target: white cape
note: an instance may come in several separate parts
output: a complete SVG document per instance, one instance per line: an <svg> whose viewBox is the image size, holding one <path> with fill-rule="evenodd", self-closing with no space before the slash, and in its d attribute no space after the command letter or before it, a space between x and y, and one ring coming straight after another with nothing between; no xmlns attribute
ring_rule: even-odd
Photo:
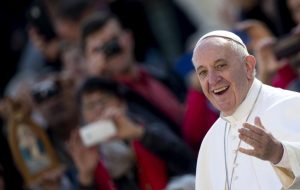
<svg viewBox="0 0 300 190"><path fill-rule="evenodd" d="M238 152L237 161L238 165L235 168L234 174L232 178L231 190L269 190L292 189L300 189L300 94L298 93L271 87L263 84L259 81L256 78L246 98L234 114L228 118L231 124L236 127L231 129L233 137L238 135L237 130L246 120L247 116L250 111L251 107L254 103L260 87L262 84L262 89L259 95L254 108L250 115L248 122L254 125L254 118L258 115L261 119L262 123L267 130L272 133L274 137L281 141L285 148L288 159L289 165L292 171L289 171L283 168L273 166L270 162L261 160ZM226 122L223 118L219 118L208 132L203 141L199 152L197 165L196 180L196 190L222 190L226 189L225 182L226 180L224 142L224 129ZM227 167L230 172L233 165L229 161ZM228 149L226 153L234 154L234 149ZM233 142L239 140L234 138L230 138ZM242 143L242 146L247 147L246 143Z"/></svg>

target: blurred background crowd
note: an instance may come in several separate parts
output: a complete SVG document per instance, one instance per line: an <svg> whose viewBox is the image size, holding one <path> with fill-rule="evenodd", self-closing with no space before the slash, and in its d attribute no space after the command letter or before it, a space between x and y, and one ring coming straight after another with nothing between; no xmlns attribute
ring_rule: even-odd
<svg viewBox="0 0 300 190"><path fill-rule="evenodd" d="M233 31L243 39L249 50L257 59L257 78L270 85L300 92L300 0L96 0L12 0L3 2L0 8L1 29L0 33L2 62L1 66L0 89L1 101L0 106L1 124L0 151L0 189L49 189L148 190L194 190L194 178L196 166L196 157L203 138L219 114L207 100L202 92L191 61L193 47L200 36L211 30L222 29ZM116 133L111 139L90 147L84 145L78 131L83 126L100 120L112 120L116 128ZM45 133L58 157L59 162L63 167L52 171L46 168L50 161L44 147L39 142L39 137L23 125L12 125L13 121L20 120L20 112L22 117L33 122ZM30 185L23 171L13 158L12 144L17 144L30 175L41 174L37 182ZM15 138L10 138L12 132L11 127L16 127Z"/></svg>

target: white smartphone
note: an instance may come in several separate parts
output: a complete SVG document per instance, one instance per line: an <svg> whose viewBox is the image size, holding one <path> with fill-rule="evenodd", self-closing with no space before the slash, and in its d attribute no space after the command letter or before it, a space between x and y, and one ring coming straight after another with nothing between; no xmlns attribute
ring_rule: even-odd
<svg viewBox="0 0 300 190"><path fill-rule="evenodd" d="M84 126L79 129L79 133L84 145L88 147L91 146L95 145L107 140L116 134L117 131L116 128L115 124L110 120L98 120L98 121L88 124Z"/></svg>

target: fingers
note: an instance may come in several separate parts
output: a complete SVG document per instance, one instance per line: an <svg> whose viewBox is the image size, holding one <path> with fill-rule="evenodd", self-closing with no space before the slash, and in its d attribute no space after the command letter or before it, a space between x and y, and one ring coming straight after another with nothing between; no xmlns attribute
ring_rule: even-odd
<svg viewBox="0 0 300 190"><path fill-rule="evenodd" d="M102 117L102 119L113 119L121 115L122 115L123 112L119 109L121 108L115 107L109 107L111 108L106 108L108 109L104 110Z"/></svg>
<svg viewBox="0 0 300 190"><path fill-rule="evenodd" d="M240 147L238 150L239 152L252 156L258 157L258 155L259 157L258 152L253 149L247 149Z"/></svg>
<svg viewBox="0 0 300 190"><path fill-rule="evenodd" d="M249 136L253 136L257 137L255 136L259 137L263 136L265 132L264 129L263 129L258 126L256 126L246 123L244 125L243 123L243 128L239 129L238 131L243 134Z"/></svg>
<svg viewBox="0 0 300 190"><path fill-rule="evenodd" d="M252 149L244 149L246 148L239 147L238 150L239 151L245 154L249 155L253 155L254 154L254 150Z"/></svg>
<svg viewBox="0 0 300 190"><path fill-rule="evenodd" d="M256 53L262 51L268 51L269 54L273 54L273 49L272 49L275 43L276 43L276 39L271 37L267 38L264 38L258 41L255 47L254 46L255 50Z"/></svg>
<svg viewBox="0 0 300 190"><path fill-rule="evenodd" d="M253 150L245 149L241 148L241 149L243 152L244 153L254 155L256 152L256 150L261 149L265 142L267 137L267 134L265 130L259 117L256 117L254 122L255 124L256 125L252 125L248 123L244 123L242 128L238 130L240 134L239 133L239 138L246 143L250 145L254 148Z"/></svg>
<svg viewBox="0 0 300 190"><path fill-rule="evenodd" d="M67 142L66 141L66 145L71 155L72 154L76 154L80 153L81 149L82 151L83 145L79 134L79 130L78 129L74 129L71 133L69 138Z"/></svg>
<svg viewBox="0 0 300 190"><path fill-rule="evenodd" d="M260 128L264 129L264 127L260 119L260 117L255 117L254 124L255 122L255 125L260 127Z"/></svg>
<svg viewBox="0 0 300 190"><path fill-rule="evenodd" d="M261 147L260 146L260 142L252 137L250 136L248 136L240 134L239 137L241 140L255 148Z"/></svg>
<svg viewBox="0 0 300 190"><path fill-rule="evenodd" d="M244 142L253 147L253 149L246 149L241 147L240 146L238 150L243 153L252 156L256 157L263 160L267 160L273 163L277 163L281 160L283 152L283 148L281 143L275 138L274 138L272 134L266 131L259 117L256 117L254 121L255 125L252 125L248 123L244 123L242 128L238 130L240 134L239 133L239 138Z"/></svg>

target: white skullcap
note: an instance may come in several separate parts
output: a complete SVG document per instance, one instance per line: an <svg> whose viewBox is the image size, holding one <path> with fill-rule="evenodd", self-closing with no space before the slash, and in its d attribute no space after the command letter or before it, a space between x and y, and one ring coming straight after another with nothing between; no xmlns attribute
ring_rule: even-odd
<svg viewBox="0 0 300 190"><path fill-rule="evenodd" d="M210 32L202 36L198 41L195 47L195 49L199 46L201 41L207 38L212 37L219 37L226 38L232 40L237 43L241 45L246 49L247 49L245 44L243 42L240 37L233 33L228 31L222 30L216 30L211 32Z"/></svg>

